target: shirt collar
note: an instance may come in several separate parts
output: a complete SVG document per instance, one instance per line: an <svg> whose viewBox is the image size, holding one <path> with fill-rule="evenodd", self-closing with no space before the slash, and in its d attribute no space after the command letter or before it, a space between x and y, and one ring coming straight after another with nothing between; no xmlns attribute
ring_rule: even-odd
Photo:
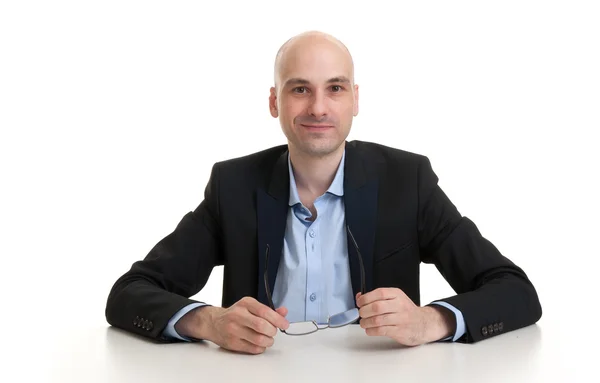
<svg viewBox="0 0 600 383"><path fill-rule="evenodd" d="M343 183L344 177L345 151L344 151L342 157L334 178L330 186L326 192L340 197L344 195ZM290 184L289 186L290 190L289 197L289 206L294 206L301 203L299 196L295 179L291 163L291 160L288 151L288 163Z"/></svg>

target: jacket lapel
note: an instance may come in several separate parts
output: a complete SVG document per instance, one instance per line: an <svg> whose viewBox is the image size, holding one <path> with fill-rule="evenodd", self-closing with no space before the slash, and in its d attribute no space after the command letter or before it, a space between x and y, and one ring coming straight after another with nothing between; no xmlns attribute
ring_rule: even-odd
<svg viewBox="0 0 600 383"><path fill-rule="evenodd" d="M268 271L268 283L271 294L273 293L274 285L279 263L282 253L288 209L289 193L289 186L288 151L286 150L277 160L272 173L268 190L260 189L257 190L258 245L258 301L268 306L264 278L266 252L267 244L269 245L269 252L267 269Z"/></svg>
<svg viewBox="0 0 600 383"><path fill-rule="evenodd" d="M365 161L361 156L353 143L346 143L346 157L344 173L344 198L346 222L355 238L362 256L365 272L365 278L366 292L373 290L373 257L377 212L378 181L376 177L368 177ZM354 244L348 235L348 251L353 292L354 297L361 290L361 278L359 260Z"/></svg>

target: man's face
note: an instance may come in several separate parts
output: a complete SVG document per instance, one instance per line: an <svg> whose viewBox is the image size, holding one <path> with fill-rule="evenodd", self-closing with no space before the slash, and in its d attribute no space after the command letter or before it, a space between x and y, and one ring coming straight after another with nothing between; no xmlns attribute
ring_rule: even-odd
<svg viewBox="0 0 600 383"><path fill-rule="evenodd" d="M353 70L350 56L343 48L329 41L313 41L299 41L288 48L282 55L278 73L277 88L271 88L270 105L272 117L279 117L281 126L290 146L304 154L321 157L334 152L341 147L349 133L353 118L358 112L358 86L353 84Z"/></svg>

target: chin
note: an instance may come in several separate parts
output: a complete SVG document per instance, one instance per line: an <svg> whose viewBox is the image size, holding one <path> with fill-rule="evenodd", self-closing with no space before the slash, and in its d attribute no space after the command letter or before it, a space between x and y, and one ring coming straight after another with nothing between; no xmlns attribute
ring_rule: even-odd
<svg viewBox="0 0 600 383"><path fill-rule="evenodd" d="M326 156L335 152L339 148L341 144L335 143L316 143L310 144L310 143L302 146L304 152L310 155L315 156L321 157Z"/></svg>

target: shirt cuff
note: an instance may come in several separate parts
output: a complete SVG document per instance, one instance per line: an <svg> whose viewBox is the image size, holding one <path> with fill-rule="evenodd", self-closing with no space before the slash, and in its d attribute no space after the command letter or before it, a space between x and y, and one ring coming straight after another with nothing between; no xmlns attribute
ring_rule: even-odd
<svg viewBox="0 0 600 383"><path fill-rule="evenodd" d="M462 312L449 303L441 301L437 301L430 304L435 304L446 308L453 312L455 316L456 322L456 331L453 337L451 336L441 340L445 341L447 340L451 340L454 342L465 334L466 330L466 326L464 318Z"/></svg>
<svg viewBox="0 0 600 383"><path fill-rule="evenodd" d="M204 303L193 303L186 306L179 310L176 314L172 316L162 333L162 336L166 338L173 338L184 341L190 342L194 339L182 336L175 331L175 326L180 319L189 312L194 309L200 307L208 305Z"/></svg>

